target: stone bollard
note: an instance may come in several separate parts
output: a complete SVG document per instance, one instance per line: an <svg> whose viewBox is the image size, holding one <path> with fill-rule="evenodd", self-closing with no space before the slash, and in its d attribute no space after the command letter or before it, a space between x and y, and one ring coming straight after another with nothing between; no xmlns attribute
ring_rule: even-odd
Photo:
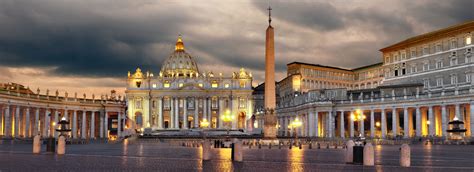
<svg viewBox="0 0 474 172"><path fill-rule="evenodd" d="M234 150L233 154L234 152L233 158L234 156L234 161L241 162L243 158L242 151L242 143L239 139L235 139L233 140L234 146Z"/></svg>
<svg viewBox="0 0 474 172"><path fill-rule="evenodd" d="M317 145L317 149L320 149L321 147L320 143L318 141Z"/></svg>
<svg viewBox="0 0 474 172"><path fill-rule="evenodd" d="M355 145L353 141L352 140L348 140L350 141L347 141L346 146L345 161L347 163L353 163L353 146Z"/></svg>
<svg viewBox="0 0 474 172"><path fill-rule="evenodd" d="M204 140L203 143L202 147L203 155L203 160L210 160L211 158L211 148L210 141L208 140Z"/></svg>
<svg viewBox="0 0 474 172"><path fill-rule="evenodd" d="M280 141L279 143L279 149L281 149L281 147L282 143Z"/></svg>
<svg viewBox="0 0 474 172"><path fill-rule="evenodd" d="M58 140L58 144L57 153L58 155L62 155L65 154L66 149L65 151L66 144L65 139L65 137L64 136L60 136Z"/></svg>
<svg viewBox="0 0 474 172"><path fill-rule="evenodd" d="M302 144L303 143L299 142L299 149L302 149Z"/></svg>
<svg viewBox="0 0 474 172"><path fill-rule="evenodd" d="M270 142L269 145L269 149L273 148L272 147L272 142Z"/></svg>
<svg viewBox="0 0 474 172"><path fill-rule="evenodd" d="M260 142L258 144L258 149L261 149L261 145L262 146Z"/></svg>
<svg viewBox="0 0 474 172"><path fill-rule="evenodd" d="M366 166L374 166L374 149L371 143L368 143L364 146L363 155L364 153L363 158L363 165Z"/></svg>
<svg viewBox="0 0 474 172"><path fill-rule="evenodd" d="M309 146L309 149L312 149L312 142L310 142L308 146Z"/></svg>
<svg viewBox="0 0 474 172"><path fill-rule="evenodd" d="M33 145L33 153L38 154L41 152L41 146L40 135L36 135L34 138Z"/></svg>
<svg viewBox="0 0 474 172"><path fill-rule="evenodd" d="M403 144L400 149L400 166L405 167L410 167L411 157L411 153L410 146L407 144Z"/></svg>

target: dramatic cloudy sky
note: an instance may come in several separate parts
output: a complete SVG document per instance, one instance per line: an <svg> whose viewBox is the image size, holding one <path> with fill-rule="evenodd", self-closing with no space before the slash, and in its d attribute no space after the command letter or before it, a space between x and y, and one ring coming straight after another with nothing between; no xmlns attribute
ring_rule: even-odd
<svg viewBox="0 0 474 172"><path fill-rule="evenodd" d="M268 0L257 1L237 0L232 1L216 0L179 0L99 0L89 1L67 0L0 0L0 82L16 82L36 88L74 92L104 94L113 88L123 92L127 71L132 71L137 67L157 73L161 69L161 64L172 50L178 34L182 34L187 51L194 56L201 70L221 72L227 75L243 66L254 73L254 85L263 81L265 30L267 26L267 14ZM384 1L376 0L294 1L272 0L273 16L272 24L275 28L276 60L277 80L285 76L286 64L295 61L323 64L347 68L353 68L381 61L379 49L408 37L474 19L474 0L408 0Z"/></svg>

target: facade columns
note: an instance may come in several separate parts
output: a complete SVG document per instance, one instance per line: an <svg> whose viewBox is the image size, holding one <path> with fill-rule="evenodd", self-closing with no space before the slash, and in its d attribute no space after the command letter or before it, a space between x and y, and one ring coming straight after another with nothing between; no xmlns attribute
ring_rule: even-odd
<svg viewBox="0 0 474 172"><path fill-rule="evenodd" d="M218 128L223 128L223 122L221 118L221 117L224 113L224 102L222 97L219 97L219 112L218 119L219 117L218 124ZM259 125L258 127L260 128L261 126Z"/></svg>
<svg viewBox="0 0 474 172"><path fill-rule="evenodd" d="M212 98L210 97L209 96L206 100L208 105L207 106L207 119L210 124L210 128L212 128L212 109L211 111L212 101L211 103Z"/></svg>
<svg viewBox="0 0 474 172"><path fill-rule="evenodd" d="M232 125L232 129L236 129L237 127L238 113L237 115L238 106L238 102L237 104L238 97L234 96L231 96L231 116L234 116L234 120L232 120L231 125Z"/></svg>
<svg viewBox="0 0 474 172"><path fill-rule="evenodd" d="M373 138L375 137L375 123L374 114L374 110L372 107L370 110L370 137Z"/></svg>
<svg viewBox="0 0 474 172"><path fill-rule="evenodd" d="M54 133L54 137L57 138L58 138L58 132L56 130L58 124L59 118L59 109L55 109L54 117L54 121L53 128L50 130Z"/></svg>
<svg viewBox="0 0 474 172"><path fill-rule="evenodd" d="M162 104L163 99L164 98L160 97L158 99L158 129L163 129L163 110L162 106L163 102Z"/></svg>
<svg viewBox="0 0 474 172"><path fill-rule="evenodd" d="M43 132L43 137L45 138L50 136L49 132L49 128L50 126L49 127L50 122L49 124L50 119L51 111L50 109L45 109L44 117Z"/></svg>
<svg viewBox="0 0 474 172"><path fill-rule="evenodd" d="M387 130L387 126L386 113L384 108L382 108L381 111L381 134L382 138L386 138Z"/></svg>
<svg viewBox="0 0 474 172"><path fill-rule="evenodd" d="M90 138L95 139L95 112L93 111L91 111L91 115L90 128ZM120 131L121 133L120 126L120 114L119 112L119 117L118 124L119 128L118 135L120 138Z"/></svg>
<svg viewBox="0 0 474 172"><path fill-rule="evenodd" d="M313 121L315 124L315 128L314 126L315 131L315 135L316 137L320 137L319 126L320 128L319 123L319 113L320 112L316 111L314 113L314 121ZM291 120L288 122L291 123Z"/></svg>
<svg viewBox="0 0 474 172"><path fill-rule="evenodd" d="M344 117L344 111L340 111L340 137L343 138L345 137L345 132Z"/></svg>
<svg viewBox="0 0 474 172"><path fill-rule="evenodd" d="M87 136L86 131L86 111L84 110L82 111L82 115L81 122L82 120L81 131L81 137L82 139L86 139L86 134Z"/></svg>
<svg viewBox="0 0 474 172"><path fill-rule="evenodd" d="M404 121L404 138L409 138L409 131L410 133L409 126L409 120L408 107L404 107L404 119L403 117Z"/></svg>
<svg viewBox="0 0 474 172"><path fill-rule="evenodd" d="M207 119L208 114L207 116L207 97L203 98L205 99L202 99L203 106L202 111L202 115L203 117L201 118L205 119L203 118ZM210 121L209 121L210 123L212 122ZM219 126L220 128L220 123Z"/></svg>
<svg viewBox="0 0 474 172"><path fill-rule="evenodd" d="M178 129L179 127L179 107L180 109L179 104L180 98L175 98L175 105L174 114L175 112L174 117L174 128Z"/></svg>
<svg viewBox="0 0 474 172"><path fill-rule="evenodd" d="M328 137L331 138L333 137L333 129L334 131L333 123L334 125L333 120L333 112L331 109L330 112L329 110L327 114L328 116L328 120L327 118L328 124L327 126L328 130Z"/></svg>
<svg viewBox="0 0 474 172"><path fill-rule="evenodd" d="M365 120L364 119L362 120L357 121L359 122L359 134L364 137L365 137L365 131L364 122ZM364 110L362 110L362 114L360 115L365 115L364 112Z"/></svg>
<svg viewBox="0 0 474 172"><path fill-rule="evenodd" d="M461 116L460 104L455 104L455 117L457 117L457 119L461 121L465 121L463 118L462 114Z"/></svg>
<svg viewBox="0 0 474 172"><path fill-rule="evenodd" d="M172 128L172 129L176 128L174 126L174 119L175 103L175 99L176 98L172 97L168 99L170 99L170 104L169 119L169 127L167 128Z"/></svg>
<svg viewBox="0 0 474 172"><path fill-rule="evenodd" d="M187 107L188 109L187 104L187 99L186 96L183 100L183 117L182 128L184 129L188 129L188 122Z"/></svg>
<svg viewBox="0 0 474 172"><path fill-rule="evenodd" d="M434 119L433 110L433 106L430 105L428 108L429 128L429 134L430 136L434 136L435 134L435 126L436 124Z"/></svg>
<svg viewBox="0 0 474 172"><path fill-rule="evenodd" d="M198 106L199 108L198 104L199 102L197 98L194 98L194 119L193 117L194 121L194 128L198 128L199 126L199 115L198 112L199 114Z"/></svg>

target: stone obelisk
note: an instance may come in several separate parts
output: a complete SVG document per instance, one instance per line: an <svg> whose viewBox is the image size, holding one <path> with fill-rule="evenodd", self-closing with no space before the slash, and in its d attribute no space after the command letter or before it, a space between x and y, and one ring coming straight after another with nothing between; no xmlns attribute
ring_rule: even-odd
<svg viewBox="0 0 474 172"><path fill-rule="evenodd" d="M271 7L268 8L269 14L269 25L266 30L265 61L265 76L264 105L265 109L264 122L264 139L272 139L276 138L277 133L276 122L277 120L275 112L276 103L275 76L275 70L274 35L274 30L271 24Z"/></svg>

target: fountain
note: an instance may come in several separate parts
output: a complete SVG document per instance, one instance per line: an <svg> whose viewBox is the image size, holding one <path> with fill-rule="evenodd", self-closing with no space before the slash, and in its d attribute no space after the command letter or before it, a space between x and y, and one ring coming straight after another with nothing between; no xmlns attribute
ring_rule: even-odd
<svg viewBox="0 0 474 172"><path fill-rule="evenodd" d="M461 125L464 125L464 122L459 120L456 115L453 120L448 123L449 127L450 126L448 130L447 131L449 134L448 140L451 142L453 142L459 144L460 142L464 142L464 134L467 130L461 128Z"/></svg>

